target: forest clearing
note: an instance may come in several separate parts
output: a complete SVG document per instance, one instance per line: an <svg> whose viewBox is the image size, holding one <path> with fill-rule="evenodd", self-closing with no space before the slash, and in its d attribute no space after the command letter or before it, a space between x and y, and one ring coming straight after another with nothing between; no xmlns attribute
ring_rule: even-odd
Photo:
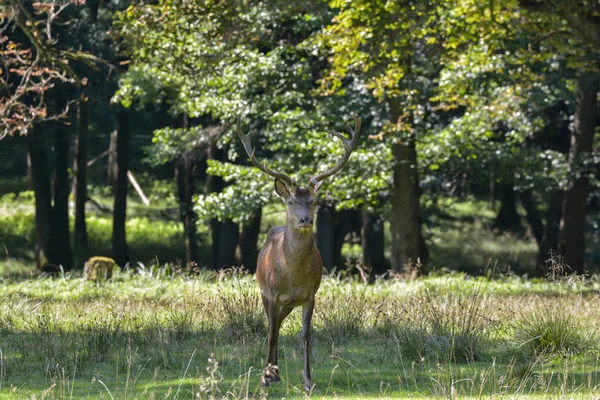
<svg viewBox="0 0 600 400"><path fill-rule="evenodd" d="M356 268L327 275L318 294L313 327L312 362L314 391L302 390L302 359L300 311L293 312L281 328L280 351L282 381L261 392L260 383L267 354L266 319L255 279L239 267L218 271L198 271L190 276L172 263L139 264L118 272L107 282L96 283L83 280L80 272L65 272L56 277L41 277L27 258L27 236L33 232L33 199L22 193L20 201L8 195L0 203L4 217L0 232L14 255L2 259L0 293L0 398L105 398L306 398L485 398L489 397L535 399L568 398L588 399L600 395L600 284L596 276L584 279L557 274L538 279L522 277L487 261L477 278L447 269L413 281L401 275L364 281ZM535 260L535 246L508 234L500 243L484 226L493 222L494 215L482 204L459 203L446 207L450 217L439 251L454 257L475 259L474 249L497 245L495 256L515 263ZM141 201L130 201L130 242L132 255L169 247L174 253L183 248L181 226L152 218ZM110 215L90 211L90 234L99 244L109 239ZM281 205L268 213L261 233L284 218ZM465 237L464 231L470 231L471 248L452 238ZM472 222L463 211L485 222L483 226Z"/></svg>
<svg viewBox="0 0 600 400"><path fill-rule="evenodd" d="M7 0L0 4L0 398L54 399L343 398L522 398L527 399L600 398L600 173L598 93L600 89L600 3L583 0L430 1L314 0Z"/></svg>
<svg viewBox="0 0 600 400"><path fill-rule="evenodd" d="M93 399L202 398L426 398L512 398L535 399L570 398L591 399L600 395L599 310L598 283L528 281L514 276L502 279L470 278L460 274L426 278L417 281L379 280L372 285L340 276L327 276L317 298L312 349L314 390L306 393L302 388L302 351L300 337L300 311L293 312L284 324L280 341L280 364L283 381L261 391L260 384L266 357L266 320L255 281L250 276L203 274L193 278L177 276L161 268L154 270L141 268L136 272L120 272L109 282L100 286L72 276L2 283L0 294L1 398Z"/></svg>

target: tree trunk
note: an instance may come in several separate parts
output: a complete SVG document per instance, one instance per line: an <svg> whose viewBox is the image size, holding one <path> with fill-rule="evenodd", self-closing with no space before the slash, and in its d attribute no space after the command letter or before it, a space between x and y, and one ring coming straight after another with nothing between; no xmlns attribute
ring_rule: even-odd
<svg viewBox="0 0 600 400"><path fill-rule="evenodd" d="M421 193L418 182L417 161L417 156L414 142L406 143L399 142L394 144L392 150L395 161L393 169L392 211L391 230L392 236L391 259L391 267L396 271L403 271L406 266L412 266L421 261L424 243L421 231L421 224L419 216L419 202Z"/></svg>
<svg viewBox="0 0 600 400"><path fill-rule="evenodd" d="M588 176L584 172L565 193L560 228L559 254L563 256L564 263L568 265L572 272L580 273L584 272L585 235L584 235L590 185ZM582 158L589 154L592 150L596 121L596 113L598 82L594 76L589 79L580 79L574 122L574 127L571 137L571 144L569 154L569 163L573 171L584 167L580 163Z"/></svg>
<svg viewBox="0 0 600 400"><path fill-rule="evenodd" d="M107 173L107 185L114 188L118 169L117 154L117 150L118 130L114 130L110 135L109 150L108 156Z"/></svg>
<svg viewBox="0 0 600 400"><path fill-rule="evenodd" d="M96 23L98 15L99 7L100 0L90 0L85 3L88 6L89 10L89 22L92 24Z"/></svg>
<svg viewBox="0 0 600 400"><path fill-rule="evenodd" d="M235 263L235 253L239 235L239 226L231 220L219 221L216 218L211 220L212 252L212 256L213 268L219 269L225 266L233 266ZM221 192L226 186L222 178L208 175L206 188L211 192ZM210 148L208 154L208 159L218 159L223 160L226 155L222 150L217 148L215 141Z"/></svg>
<svg viewBox="0 0 600 400"><path fill-rule="evenodd" d="M243 266L253 273L256 271L258 254L257 245L260 229L262 214L262 210L260 207L254 214L250 221L247 222L243 227L236 252L236 263Z"/></svg>
<svg viewBox="0 0 600 400"><path fill-rule="evenodd" d="M130 132L128 111L124 109L120 109L118 115L118 124L116 140L116 162L117 168L115 180L114 191L113 223L112 242L113 258L119 266L123 267L129 262L129 258L126 237L126 211L128 180L127 174L128 168L129 146L129 136Z"/></svg>
<svg viewBox="0 0 600 400"><path fill-rule="evenodd" d="M356 232L359 236L361 232L362 222L361 216L359 210L344 209L336 213L335 224L335 236L334 257L334 265L341 269L346 264L343 258L342 251L343 246L346 241L346 237L349 233Z"/></svg>
<svg viewBox="0 0 600 400"><path fill-rule="evenodd" d="M177 163L175 172L178 190L178 194L181 218L184 228L186 247L186 265L188 269L194 268L198 260L198 251L196 229L197 216L194 210L193 197L195 191L193 178L192 174L193 168L190 161L184 155Z"/></svg>
<svg viewBox="0 0 600 400"><path fill-rule="evenodd" d="M216 221L219 227L213 233L213 240L216 238L217 247L213 247L214 255L213 265L215 269L219 269L226 267L234 266L236 264L235 259L236 248L239 237L239 225L231 220L221 222Z"/></svg>
<svg viewBox="0 0 600 400"><path fill-rule="evenodd" d="M364 265L371 268L371 274L380 275L386 272L389 267L386 259L384 253L385 246L384 241L384 220L382 216L363 209L362 218L362 239L363 261Z"/></svg>
<svg viewBox="0 0 600 400"><path fill-rule="evenodd" d="M325 205L321 205L318 209L316 223L316 244L322 258L324 268L328 271L332 271L335 266L335 254L334 250L335 244L335 227L336 213L333 207Z"/></svg>
<svg viewBox="0 0 600 400"><path fill-rule="evenodd" d="M495 179L493 173L490 174L489 185L489 203L491 208L495 210L496 202L496 189L495 191L496 184Z"/></svg>
<svg viewBox="0 0 600 400"><path fill-rule="evenodd" d="M53 223L54 223L52 239L54 247L56 251L56 262L66 270L72 269L73 259L70 237L69 212L69 196L70 192L69 175L68 169L69 165L69 149L70 137L64 125L55 124L54 130L56 155L55 156L54 186Z"/></svg>
<svg viewBox="0 0 600 400"><path fill-rule="evenodd" d="M540 276L544 276L548 272L546 266L546 261L550 258L551 254L557 252L558 248L560 229L560 224L562 212L562 206L564 199L564 191L555 191L549 195L549 199L545 219L546 220L542 244L538 256L538 272Z"/></svg>
<svg viewBox="0 0 600 400"><path fill-rule="evenodd" d="M419 213L421 190L419 186L417 155L414 139L410 138L403 141L399 139L392 146L392 153L394 158L393 175L393 184L391 198L392 209L391 230L392 241L391 246L391 268L396 271L404 271L405 266L412 266L420 262L424 262L427 255L427 248L422 235ZM396 100L390 98L389 102L390 110L390 120L394 125L398 122L400 115L400 106ZM419 274L420 270L415 272Z"/></svg>
<svg viewBox="0 0 600 400"><path fill-rule="evenodd" d="M83 268L84 263L89 257L89 247L87 231L85 205L87 198L87 185L88 131L90 107L90 102L83 103L81 99L77 106L77 133L75 141L75 152L73 168L73 189L75 204L74 245L74 254L77 268Z"/></svg>
<svg viewBox="0 0 600 400"><path fill-rule="evenodd" d="M540 213L537 208L536 203L532 190L527 190L518 194L526 212L526 218L536 241L540 250L543 246L544 226Z"/></svg>
<svg viewBox="0 0 600 400"><path fill-rule="evenodd" d="M494 223L494 228L503 231L518 232L521 227L521 218L517 212L516 203L516 198L513 186L512 184L504 183L499 183L499 191L500 207Z"/></svg>
<svg viewBox="0 0 600 400"><path fill-rule="evenodd" d="M44 134L39 126L34 126L27 136L27 141L30 163L31 182L35 195L35 215L36 237L35 255L37 268L42 271L53 272L57 271L56 259L53 253L54 249L51 242L53 221L53 213L51 201L52 197L50 179L50 170L48 160L47 151L44 138Z"/></svg>
<svg viewBox="0 0 600 400"><path fill-rule="evenodd" d="M27 168L26 177L28 185L28 189L33 190L32 175L31 168L31 155L29 151L28 151L26 155L26 162Z"/></svg>

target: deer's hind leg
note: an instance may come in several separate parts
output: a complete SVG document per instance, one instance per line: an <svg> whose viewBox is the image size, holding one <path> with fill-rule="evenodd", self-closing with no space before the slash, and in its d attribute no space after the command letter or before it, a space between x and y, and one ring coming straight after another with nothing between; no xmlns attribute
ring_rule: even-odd
<svg viewBox="0 0 600 400"><path fill-rule="evenodd" d="M308 303L303 306L302 327L302 339L304 351L304 362L303 385L305 389L309 391L312 390L313 386L310 368L310 351L311 329L311 324L315 301L313 297Z"/></svg>

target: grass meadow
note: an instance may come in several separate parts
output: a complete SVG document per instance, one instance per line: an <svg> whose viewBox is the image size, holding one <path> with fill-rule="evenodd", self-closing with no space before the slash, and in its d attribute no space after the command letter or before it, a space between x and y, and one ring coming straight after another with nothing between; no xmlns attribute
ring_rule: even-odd
<svg viewBox="0 0 600 400"><path fill-rule="evenodd" d="M203 273L194 277L177 276L167 268L141 268L120 272L110 281L102 284L86 282L76 275L47 278L4 280L0 286L0 398L89 399L305 398L487 398L598 398L600 394L600 303L598 283L571 281L554 282L525 280L517 277L492 279L450 274L408 282L392 279L368 284L341 275L325 277L317 299L312 350L314 390L309 393L302 390L301 313L295 310L284 324L280 344L280 365L283 381L261 392L260 379L266 356L266 323L254 278L233 270L229 274Z"/></svg>
<svg viewBox="0 0 600 400"><path fill-rule="evenodd" d="M128 239L132 256L139 261L101 285L83 281L80 271L53 277L36 274L33 264L34 217L32 192L15 190L0 199L0 399L77 399L342 398L464 398L583 399L600 398L600 282L597 275L584 278L529 279L525 276L535 258L535 244L528 236L498 235L489 228L495 214L483 201L451 202L427 218L433 270L428 277L411 282L392 275L367 284L351 273L341 272L325 276L317 298L311 354L314 389L310 394L302 389L301 311L295 310L283 325L279 352L282 381L262 391L259 385L267 354L266 321L255 279L234 268L220 273L203 271L193 276L183 275L164 260L176 260L183 252L182 231L174 205L154 201L152 208L129 202ZM93 254L110 255L110 212L90 207L88 225ZM264 213L262 232L281 221L281 210L275 206ZM200 226L201 251L210 252L206 234ZM108 196L92 192L99 205L110 207ZM457 268L484 274L478 277L448 271ZM347 245L344 252L351 258L356 245ZM149 195L161 198L161 191Z"/></svg>

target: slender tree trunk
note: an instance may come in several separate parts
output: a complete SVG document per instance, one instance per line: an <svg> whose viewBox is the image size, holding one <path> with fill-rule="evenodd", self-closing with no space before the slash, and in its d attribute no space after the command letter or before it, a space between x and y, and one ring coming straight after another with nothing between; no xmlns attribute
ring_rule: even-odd
<svg viewBox="0 0 600 400"><path fill-rule="evenodd" d="M380 275L386 272L389 267L384 254L385 247L384 240L384 220L382 216L363 209L362 218L362 240L363 262L366 266L370 267L373 274Z"/></svg>
<svg viewBox="0 0 600 400"><path fill-rule="evenodd" d="M360 235L362 223L361 215L359 210L344 209L336 213L335 232L334 261L334 265L340 268L345 267L345 260L343 259L342 250L344 244L346 240L346 236L350 233L355 232Z"/></svg>
<svg viewBox="0 0 600 400"><path fill-rule="evenodd" d="M212 259L211 261L214 269L216 270L220 268L218 265L219 251L219 242L221 237L220 235L221 227L222 223L216 218L212 218L210 222L211 234L211 251Z"/></svg>
<svg viewBox="0 0 600 400"><path fill-rule="evenodd" d="M35 196L35 212L36 242L35 251L37 268L42 271L55 272L57 269L56 259L53 253L54 249L51 242L53 221L53 213L51 201L52 197L50 178L50 171L44 135L40 126L34 126L27 136L27 141L30 163L31 181Z"/></svg>
<svg viewBox="0 0 600 400"><path fill-rule="evenodd" d="M588 176L584 173L580 176L566 192L563 205L560 227L559 254L563 256L564 263L568 265L574 273L584 273L585 234L584 235L590 185ZM580 78L578 94L569 154L569 162L572 170L584 167L578 162L592 151L593 142L596 125L596 114L598 82L594 76L589 79Z"/></svg>
<svg viewBox="0 0 600 400"><path fill-rule="evenodd" d="M239 225L231 220L229 219L219 223L218 234L217 240L218 246L216 250L216 257L214 264L215 269L220 269L220 268L233 266L236 264L235 259L236 248L239 240Z"/></svg>
<svg viewBox="0 0 600 400"><path fill-rule="evenodd" d="M118 169L117 154L117 150L118 130L116 130L111 133L110 137L108 158L107 171L107 185L114 188Z"/></svg>
<svg viewBox="0 0 600 400"><path fill-rule="evenodd" d="M332 271L335 266L335 254L334 250L335 244L335 229L336 213L334 207L323 205L318 208L316 223L316 244L322 258L324 268L328 271Z"/></svg>
<svg viewBox="0 0 600 400"><path fill-rule="evenodd" d="M235 264L235 253L239 235L239 225L230 220L222 221L218 221L216 218L211 220L211 226L213 267L218 270L224 266L231 266ZM210 192L220 192L226 186L224 181L220 177L210 176L207 180L207 187ZM221 160L225 157L225 153L216 147L216 143L213 143L208 154L208 158Z"/></svg>
<svg viewBox="0 0 600 400"><path fill-rule="evenodd" d="M126 211L128 180L127 173L128 169L129 147L129 137L130 131L128 110L120 109L118 115L118 123L116 145L116 160L117 170L114 188L113 222L112 241L113 258L119 266L124 267L129 261L129 257L126 238Z"/></svg>
<svg viewBox="0 0 600 400"><path fill-rule="evenodd" d="M540 276L544 276L547 272L546 261L548 260L552 253L557 253L558 248L560 229L560 224L562 212L562 206L564 199L564 191L556 191L548 195L549 199L545 216L545 228L541 247L538 256L538 272Z"/></svg>
<svg viewBox="0 0 600 400"><path fill-rule="evenodd" d="M540 250L543 246L544 226L539 210L538 212L536 203L532 190L527 190L518 194L526 212L526 218L536 241Z"/></svg>
<svg viewBox="0 0 600 400"><path fill-rule="evenodd" d="M77 106L77 133L75 141L75 154L73 168L73 191L75 199L74 249L75 260L77 268L82 268L85 262L89 257L89 248L86 221L85 205L87 198L87 186L88 132L90 105L88 102L83 103L81 99Z"/></svg>
<svg viewBox="0 0 600 400"><path fill-rule="evenodd" d="M32 175L31 168L31 155L29 151L28 150L26 157L26 162L27 168L26 177L28 184L28 189L33 190Z"/></svg>
<svg viewBox="0 0 600 400"><path fill-rule="evenodd" d="M197 216L194 210L193 199L194 191L194 184L192 175L193 167L187 157L183 156L177 163L175 172L178 189L178 193L181 219L184 226L185 239L186 243L186 265L188 269L194 267L198 260L198 251L196 229Z"/></svg>
<svg viewBox="0 0 600 400"><path fill-rule="evenodd" d="M70 188L68 166L69 168L69 149L70 139L67 129L61 129L64 125L59 125L54 128L56 154L55 155L54 190L54 201L53 210L54 214L53 239L58 264L66 270L72 269L73 259L70 236L69 213L69 200Z"/></svg>
<svg viewBox="0 0 600 400"><path fill-rule="evenodd" d="M516 203L516 195L512 184L506 183L499 183L499 191L500 207L494 223L494 228L504 231L518 232L521 227L521 218L517 212Z"/></svg>
<svg viewBox="0 0 600 400"><path fill-rule="evenodd" d="M493 173L490 174L489 185L489 203L491 208L495 210L496 202L496 189L495 191L496 184L495 179Z"/></svg>
<svg viewBox="0 0 600 400"><path fill-rule="evenodd" d="M403 141L399 140L391 146L394 159L393 174L393 183L391 199L392 208L391 231L392 240L391 245L391 268L396 271L403 271L407 265L413 265L419 262L423 262L427 255L426 245L422 235L419 213L421 190L419 186L417 155L414 139ZM400 106L394 99L390 99L389 103L392 123L397 123L400 116Z"/></svg>
<svg viewBox="0 0 600 400"><path fill-rule="evenodd" d="M91 1L86 1L86 5L88 6L89 12L89 22L93 24L94 23L96 23L98 14L100 0L89 0Z"/></svg>
<svg viewBox="0 0 600 400"><path fill-rule="evenodd" d="M236 253L236 262L238 265L242 265L252 273L256 271L258 254L257 245L260 229L262 214L262 210L260 207L254 214L250 221L247 222L243 227L240 237Z"/></svg>

